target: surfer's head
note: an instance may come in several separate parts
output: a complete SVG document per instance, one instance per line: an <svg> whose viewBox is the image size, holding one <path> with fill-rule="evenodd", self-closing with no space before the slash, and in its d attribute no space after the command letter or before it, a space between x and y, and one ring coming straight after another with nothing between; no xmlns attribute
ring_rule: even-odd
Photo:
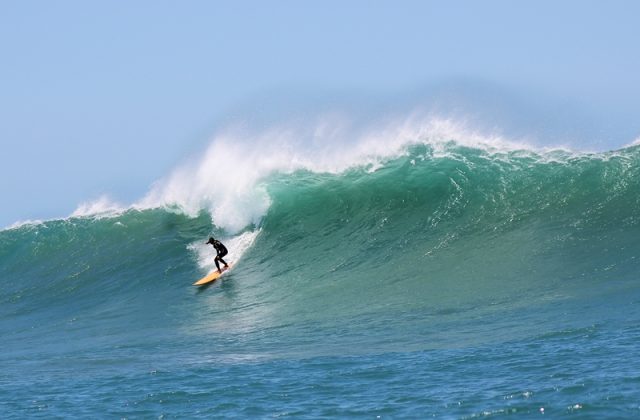
<svg viewBox="0 0 640 420"><path fill-rule="evenodd" d="M210 237L208 241L208 242L205 243L207 244L213 244L215 240L213 237Z"/></svg>

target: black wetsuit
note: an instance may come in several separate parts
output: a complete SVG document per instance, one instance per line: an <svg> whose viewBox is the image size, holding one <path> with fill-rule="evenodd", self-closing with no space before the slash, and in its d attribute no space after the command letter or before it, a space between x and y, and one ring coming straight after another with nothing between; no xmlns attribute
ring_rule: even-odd
<svg viewBox="0 0 640 420"><path fill-rule="evenodd" d="M218 270L220 270L219 263L220 260L225 266L226 267L228 267L228 264L221 258L227 255L228 251L226 247L219 241L218 240L214 240L212 244L215 249L216 249L217 255L215 259L215 264Z"/></svg>

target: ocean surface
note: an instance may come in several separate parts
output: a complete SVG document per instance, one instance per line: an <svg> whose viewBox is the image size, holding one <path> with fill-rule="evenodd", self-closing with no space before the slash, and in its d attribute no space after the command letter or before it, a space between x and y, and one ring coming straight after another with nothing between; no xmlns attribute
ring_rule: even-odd
<svg viewBox="0 0 640 420"><path fill-rule="evenodd" d="M303 161L285 167L240 149L227 184L210 179L206 155L192 172L179 169L138 204L100 211L87 205L69 217L17 224L0 231L0 418L73 418L473 418L513 414L527 418L640 418L640 145L609 152L590 153L467 144L462 141L412 141L379 153L377 160L344 158L331 167ZM209 287L195 288L192 283L213 269L214 249L204 244L211 234L227 245L235 268Z"/></svg>

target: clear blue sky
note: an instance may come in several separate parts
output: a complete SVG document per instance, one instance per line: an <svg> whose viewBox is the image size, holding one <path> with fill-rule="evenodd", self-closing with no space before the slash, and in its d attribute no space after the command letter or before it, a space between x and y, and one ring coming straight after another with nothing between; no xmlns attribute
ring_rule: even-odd
<svg viewBox="0 0 640 420"><path fill-rule="evenodd" d="M489 85L537 103L572 104L599 118L605 146L617 147L640 135L640 2L634 1L212 1L19 1L0 2L0 157L0 228L18 220L66 216L80 203L107 193L124 202L141 197L152 183L203 144L213 132L231 118L242 118L243 109L274 106L282 106L288 96L305 97L311 102L331 91L344 96L373 95L395 101L427 86L462 81Z"/></svg>

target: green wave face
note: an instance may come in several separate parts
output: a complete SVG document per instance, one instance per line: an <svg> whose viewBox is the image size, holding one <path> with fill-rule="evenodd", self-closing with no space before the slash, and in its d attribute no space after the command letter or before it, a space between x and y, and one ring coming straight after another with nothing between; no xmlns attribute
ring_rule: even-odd
<svg viewBox="0 0 640 420"><path fill-rule="evenodd" d="M577 156L564 153L538 155L527 152L495 153L452 145L444 154L423 146L412 148L405 157L392 160L374 173L359 168L336 176L306 173L277 177L268 185L273 202L254 252L264 270L269 270L273 290L286 290L290 297L281 317L305 317L311 320L354 318L376 313L383 319L421 318L416 328L447 319L490 316L494 313L530 310L590 293L595 294L633 282L636 276L640 214L639 155L636 148L614 154Z"/></svg>

